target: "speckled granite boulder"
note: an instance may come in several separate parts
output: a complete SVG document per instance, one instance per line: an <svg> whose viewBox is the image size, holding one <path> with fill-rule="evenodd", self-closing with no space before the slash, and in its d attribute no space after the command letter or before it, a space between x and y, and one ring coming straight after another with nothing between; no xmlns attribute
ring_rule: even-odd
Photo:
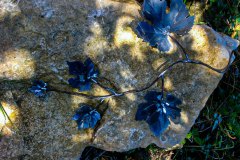
<svg viewBox="0 0 240 160"><path fill-rule="evenodd" d="M11 4L9 0L0 1L0 101L12 119L14 126L3 118L0 118L3 135L0 142L0 159L50 159L78 159L85 146L92 145L106 150L117 151L125 151L139 147L145 147L152 143L156 143L159 147L166 148L175 146L182 141L190 129L202 108L222 77L223 76L201 66L189 64L175 66L166 76L166 82L165 89L182 99L183 103L180 107L182 109L181 118L178 122L173 122L161 137L154 137L150 131L147 123L134 120L138 104L144 102L143 97L145 93L131 94L118 98L109 99L108 106L105 104L101 106L100 110L107 108L99 125L95 130L89 129L78 132L76 124L71 118L80 103L89 103L94 106L98 103L81 97L54 92L50 92L44 100L35 97L27 91L33 79L42 79L58 89L70 91L74 90L65 83L69 77L66 61L84 60L89 56L98 67L102 76L111 80L121 91L144 86L152 81L159 74L158 67L163 63L169 64L179 55L173 54L176 49L175 45L168 54L162 54L137 37L134 31L136 24L141 18L139 14L140 7L134 3L126 3L122 1L96 0L72 0L68 1L50 0L36 0L20 1L17 5ZM187 50L192 58L201 60L217 68L224 68L227 64L230 52L238 46L238 42L216 32L209 27L195 25L189 34L183 37L176 37ZM102 95L107 93L95 85L90 94ZM150 89L159 90L161 86L160 81Z"/></svg>

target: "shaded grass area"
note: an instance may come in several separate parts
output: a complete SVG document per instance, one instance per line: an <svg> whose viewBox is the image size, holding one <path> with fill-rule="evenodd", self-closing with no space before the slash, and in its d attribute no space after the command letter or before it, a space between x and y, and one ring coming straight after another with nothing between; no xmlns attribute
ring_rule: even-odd
<svg viewBox="0 0 240 160"><path fill-rule="evenodd" d="M183 142L182 140L183 148L172 151L165 151L152 144L147 149L138 149L123 153L109 152L99 150L91 147L92 152L91 156L95 159L119 160L124 159L128 160L173 159L191 160L198 159L231 159L235 160L240 159L240 84L240 55L239 50L235 52L236 58L229 71L224 76L219 85L209 99L205 107L201 112L195 124L190 131ZM203 14L203 22L197 22L201 24L206 24L210 26L215 30L226 34L234 38L239 40L240 28L240 17L239 10L240 0L185 0L183 1L189 5L193 5L197 2L204 3L205 12ZM85 157L90 155L86 152L89 148L83 153L82 159L89 159ZM141 3L143 1L139 0L137 1ZM92 154L97 153L99 154Z"/></svg>

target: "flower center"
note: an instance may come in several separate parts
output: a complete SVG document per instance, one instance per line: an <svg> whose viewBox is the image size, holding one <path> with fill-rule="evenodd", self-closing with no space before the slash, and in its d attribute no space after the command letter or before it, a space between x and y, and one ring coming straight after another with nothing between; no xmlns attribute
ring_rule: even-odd
<svg viewBox="0 0 240 160"><path fill-rule="evenodd" d="M170 26L167 26L167 27L160 29L163 35L169 35L170 31Z"/></svg>
<svg viewBox="0 0 240 160"><path fill-rule="evenodd" d="M81 82L85 82L86 80L85 75L79 75L79 81Z"/></svg>

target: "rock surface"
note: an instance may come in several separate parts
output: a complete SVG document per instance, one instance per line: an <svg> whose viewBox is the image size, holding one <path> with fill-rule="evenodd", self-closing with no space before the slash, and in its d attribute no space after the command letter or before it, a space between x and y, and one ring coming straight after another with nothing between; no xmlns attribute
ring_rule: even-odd
<svg viewBox="0 0 240 160"><path fill-rule="evenodd" d="M190 64L175 66L166 76L165 89L182 99L183 103L180 107L182 111L180 120L171 124L161 137L154 137L150 131L147 123L134 120L138 104L143 103L143 97L146 92L135 94L130 94L123 97L110 99L107 105L100 106L103 116L100 124L95 130L89 129L78 132L76 124L71 118L80 103L89 103L94 106L98 103L78 96L52 92L44 99L40 99L27 92L28 87L33 79L42 79L60 90L77 91L65 84L69 76L66 61L83 60L90 56L101 72L101 76L110 79L122 92L129 89L143 87L154 79L159 72L158 67L165 62L169 65L177 56L172 52L176 51L176 45L169 54L162 54L137 37L134 31L137 22L141 20L139 13L140 8L137 4L106 0L73 0L69 1L63 0L37 0L21 1L17 4L13 4L8 0L0 1L0 101L10 116L14 126L8 121L1 117L0 127L2 128L3 135L0 142L0 159L51 159L77 159L88 144L107 150L116 151L125 151L139 147L146 147L153 142L160 147L167 148L175 146L183 140L211 94L216 87L222 76L204 67ZM192 58L197 59L218 68L224 68L227 64L230 52L238 46L238 42L218 33L206 26L195 25L188 35L181 37L176 37L187 50ZM90 94L102 95L107 93L95 85ZM161 86L160 81L150 89L152 90L160 90Z"/></svg>

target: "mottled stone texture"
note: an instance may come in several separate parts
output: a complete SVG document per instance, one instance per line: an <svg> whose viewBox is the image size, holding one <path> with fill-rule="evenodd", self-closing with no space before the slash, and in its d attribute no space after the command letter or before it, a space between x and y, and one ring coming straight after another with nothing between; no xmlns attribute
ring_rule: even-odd
<svg viewBox="0 0 240 160"><path fill-rule="evenodd" d="M131 94L118 98L109 99L108 105L104 104L99 107L103 117L98 128L94 131L90 129L78 132L76 124L71 118L80 103L88 103L94 106L98 102L75 96L54 92L50 92L45 99L39 99L28 93L27 89L33 79L41 79L62 90L75 91L65 83L69 77L66 61L83 60L90 56L101 72L101 76L108 78L115 84L120 91L142 87L151 82L161 70L159 66L165 62L168 66L179 54L173 54L176 49L175 45L168 54L159 53L157 49L152 48L136 36L134 29L137 23L141 18L139 13L140 7L134 3L126 3L122 1L96 0L21 0L18 5L14 5L8 0L0 1L0 101L9 114L15 126L8 121L3 128L3 135L0 142L0 159L77 159L86 145L92 145L106 150L117 151L125 151L139 147L145 147L152 143L164 148L172 147L180 143L184 138L211 94L223 76L201 66L189 64L175 66L166 76L165 88L183 101L181 116L178 121L172 123L161 137L154 137L150 131L147 123L134 120L138 104L143 103L143 97L145 93ZM222 68L226 66L230 52L238 46L238 42L217 33L209 27L196 25L189 34L183 37L176 37L189 53L192 58L201 60L217 68ZM107 93L95 85L93 89L89 94L102 95ZM151 90L160 90L161 84L159 81ZM1 127L5 122L3 117Z"/></svg>

